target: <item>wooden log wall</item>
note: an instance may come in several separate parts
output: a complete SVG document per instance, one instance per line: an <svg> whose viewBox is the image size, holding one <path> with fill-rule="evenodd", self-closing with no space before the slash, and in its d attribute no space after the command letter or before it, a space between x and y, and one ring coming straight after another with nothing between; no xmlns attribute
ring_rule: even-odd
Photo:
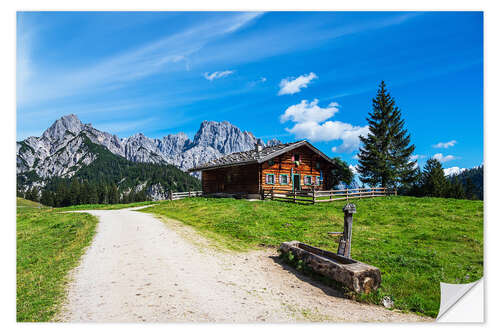
<svg viewBox="0 0 500 333"><path fill-rule="evenodd" d="M321 172L323 173L323 184L315 188L323 190L329 189L331 183L330 174L332 166L322 157L307 147L303 146L276 157L269 164L269 160L261 165L260 180L262 190L269 190L273 188L279 190L293 190L293 174L300 174L300 184L301 190L312 190L312 186L304 185L304 176L312 176L313 185L316 183L316 176L320 176ZM275 180L274 184L266 184L266 174L275 174ZM286 174L290 177L288 184L280 184L280 174ZM300 160L297 166L293 158L298 153Z"/></svg>
<svg viewBox="0 0 500 333"><path fill-rule="evenodd" d="M255 194L259 193L259 164L250 164L252 165L236 166L202 171L202 187L203 193L242 193Z"/></svg>

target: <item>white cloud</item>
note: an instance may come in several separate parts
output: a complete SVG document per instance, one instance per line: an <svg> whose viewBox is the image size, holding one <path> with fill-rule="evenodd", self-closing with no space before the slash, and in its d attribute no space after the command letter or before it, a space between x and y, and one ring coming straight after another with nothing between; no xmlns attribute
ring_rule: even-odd
<svg viewBox="0 0 500 333"><path fill-rule="evenodd" d="M351 152L358 148L360 144L360 140L359 137L361 136L365 137L369 132L368 126L361 127L339 122L334 123L340 123L345 129L339 138L343 141L340 146L332 148L332 152ZM345 127L344 125L349 125L349 127Z"/></svg>
<svg viewBox="0 0 500 333"><path fill-rule="evenodd" d="M319 77L314 73L312 72L307 75L305 74L300 76L296 78L291 77L287 78L281 80L280 85L280 89L277 95L293 94L300 92L301 88L306 88L309 83L314 79Z"/></svg>
<svg viewBox="0 0 500 333"><path fill-rule="evenodd" d="M281 124L289 120L299 123L309 122L310 121L318 123L330 118L340 110L338 108L339 104L335 102L330 103L326 108L321 108L318 104L318 99L315 99L309 103L307 100L303 100L298 104L288 107L284 114L280 118Z"/></svg>
<svg viewBox="0 0 500 333"><path fill-rule="evenodd" d="M453 147L457 142L456 140L452 140L448 142L440 142L437 144L433 145L434 148L445 148Z"/></svg>
<svg viewBox="0 0 500 333"><path fill-rule="evenodd" d="M349 164L349 168L353 174L354 175L358 174L358 172L356 168L356 166L350 165Z"/></svg>
<svg viewBox="0 0 500 333"><path fill-rule="evenodd" d="M457 175L461 173L467 169L465 168L460 168L456 166L452 167L443 169L445 176L453 175Z"/></svg>
<svg viewBox="0 0 500 333"><path fill-rule="evenodd" d="M280 118L281 122L291 121L296 124L291 128L285 128L288 132L294 134L296 138L305 138L314 141L323 141L342 140L341 146L331 148L333 152L351 152L358 148L360 143L359 136L365 136L368 132L368 126L361 127L338 121L327 120L335 115L338 111L338 103L330 103L327 107L323 108L318 105L318 100L316 99L309 103L306 99L300 102L302 103L290 106Z"/></svg>
<svg viewBox="0 0 500 333"><path fill-rule="evenodd" d="M262 82L266 82L267 80L267 78L265 77L261 77L260 81Z"/></svg>
<svg viewBox="0 0 500 333"><path fill-rule="evenodd" d="M435 159L442 163L443 163L456 159L456 157L452 155L448 155L444 156L442 153L438 153L433 156L434 160Z"/></svg>
<svg viewBox="0 0 500 333"><path fill-rule="evenodd" d="M234 73L234 70L226 70L224 71L217 71L209 74L208 72L204 73L204 77L208 80L211 81L215 79L219 79L232 74Z"/></svg>

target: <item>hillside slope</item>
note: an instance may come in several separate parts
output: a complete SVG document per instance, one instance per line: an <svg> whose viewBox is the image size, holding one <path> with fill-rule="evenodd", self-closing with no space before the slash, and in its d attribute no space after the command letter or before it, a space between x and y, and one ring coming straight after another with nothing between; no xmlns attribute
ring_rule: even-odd
<svg viewBox="0 0 500 333"><path fill-rule="evenodd" d="M81 132L73 140L81 142L79 148L80 160L93 160L90 164L81 163L69 167L66 174L42 180L37 174L31 171L17 175L17 185L19 193L33 184L39 184L43 194L57 198L48 199L56 206L62 206L81 203L98 203L110 201L109 192L116 187L118 199L123 201L123 197L132 193L138 198L129 198L130 201L151 199L156 200L165 199L170 191L184 191L200 189L201 185L198 179L189 175L172 165L133 162L111 152L103 146L93 143L85 132ZM89 193L70 194L71 191L81 192L85 191ZM72 188L76 180L79 189ZM72 195L80 198L69 199ZM101 191L108 192L102 195Z"/></svg>
<svg viewBox="0 0 500 333"><path fill-rule="evenodd" d="M467 182L469 179L473 186L472 191L473 193L478 199L483 200L484 198L484 192L483 185L484 181L483 174L483 165L466 170L457 175L453 175L448 177L451 182L457 181L461 183L467 189Z"/></svg>

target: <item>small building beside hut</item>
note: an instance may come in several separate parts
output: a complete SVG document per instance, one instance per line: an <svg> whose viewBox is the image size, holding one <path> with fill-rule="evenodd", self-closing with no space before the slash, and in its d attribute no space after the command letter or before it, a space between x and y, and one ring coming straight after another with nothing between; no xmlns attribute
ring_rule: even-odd
<svg viewBox="0 0 500 333"><path fill-rule="evenodd" d="M334 186L333 182L332 171L336 166L331 159L307 141L303 140L295 142L266 147L259 144L253 150L235 153L223 156L191 169L187 172L201 172L202 190L204 195L226 194L250 198L261 198L264 192L271 189L292 191L294 189L298 191L327 190Z"/></svg>

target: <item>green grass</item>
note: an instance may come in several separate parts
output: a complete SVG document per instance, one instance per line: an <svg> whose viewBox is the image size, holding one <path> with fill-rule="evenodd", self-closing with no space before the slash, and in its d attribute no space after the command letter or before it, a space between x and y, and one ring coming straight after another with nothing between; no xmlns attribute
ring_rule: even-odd
<svg viewBox="0 0 500 333"><path fill-rule="evenodd" d="M89 214L73 213L63 214L52 209L18 197L17 202L17 306L16 317L18 322L40 322L52 320L64 299L68 272L78 264L79 260L85 249L90 243L95 232L97 219Z"/></svg>
<svg viewBox="0 0 500 333"><path fill-rule="evenodd" d="M44 207L44 206L37 202L32 201L21 198L17 197L19 198L16 198L16 204L18 208L32 208L36 207L36 208L40 207Z"/></svg>
<svg viewBox="0 0 500 333"><path fill-rule="evenodd" d="M390 296L394 301L396 308L435 317L439 311L440 299L440 282L455 283L469 283L483 276L483 202L440 198L419 198L398 196L352 200L357 205L357 212L354 216L352 248L352 258L378 267L382 274L382 284L375 294L358 297L358 300L379 304L384 296ZM343 217L342 208L346 201L305 205L273 201L253 201L225 199L189 198L172 202L168 201L142 210L182 221L228 248L235 250L247 250L262 245L277 247L283 241L297 240L335 252L338 244L326 232L343 230Z"/></svg>
<svg viewBox="0 0 500 333"><path fill-rule="evenodd" d="M158 203L158 201L145 201L143 202L137 202L122 204L86 204L70 206L55 208L55 211L64 211L85 210L113 210L133 207L137 207L149 205Z"/></svg>

